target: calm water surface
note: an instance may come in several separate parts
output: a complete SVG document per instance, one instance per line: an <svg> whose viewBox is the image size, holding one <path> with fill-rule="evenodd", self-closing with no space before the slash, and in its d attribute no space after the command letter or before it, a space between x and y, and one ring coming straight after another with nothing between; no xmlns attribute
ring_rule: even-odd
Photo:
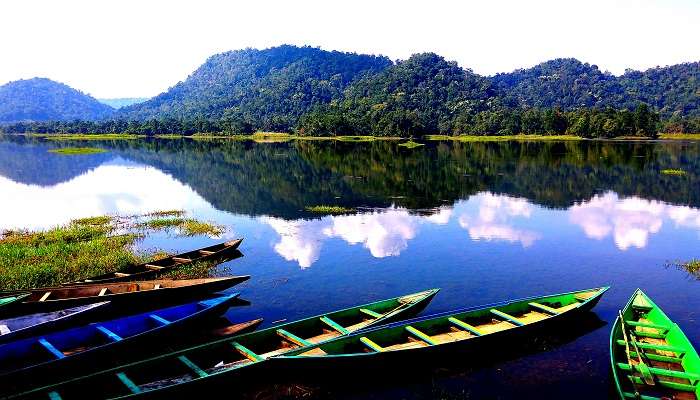
<svg viewBox="0 0 700 400"><path fill-rule="evenodd" d="M613 319L635 288L642 287L700 346L700 281L668 263L700 256L700 145L696 143L561 142L551 143L437 143L411 150L397 147L395 143L294 143L214 142L185 140L105 141L78 144L105 148L107 153L82 156L63 156L47 152L52 148L77 145L22 138L4 138L0 140L0 228L45 228L80 217L105 214L133 214L165 209L183 209L200 218L228 226L226 238L244 237L243 258L219 266L215 274L250 274L253 278L239 289L252 306L232 309L227 316L234 321L263 316L268 326L273 321L298 318L433 287L443 288L425 313L521 297L607 285L613 286L584 324L541 346L482 368L435 372L435 377L344 392L330 388L333 398L561 398L576 399L607 398L610 394L607 336ZM177 251L219 242L221 238L177 238L164 233L141 242L139 246ZM355 208L355 213L339 216L319 216L304 211L305 206L332 204ZM684 176L666 176L659 171L675 167L689 172Z"/></svg>

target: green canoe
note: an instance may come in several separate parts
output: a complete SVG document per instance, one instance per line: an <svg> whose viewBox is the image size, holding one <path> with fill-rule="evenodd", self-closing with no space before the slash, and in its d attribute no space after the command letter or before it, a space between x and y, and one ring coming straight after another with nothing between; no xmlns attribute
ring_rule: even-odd
<svg viewBox="0 0 700 400"><path fill-rule="evenodd" d="M658 400L663 399L700 399L700 358L690 342L680 328L645 294L638 288L613 325L610 341L610 354L614 380L621 399Z"/></svg>
<svg viewBox="0 0 700 400"><path fill-rule="evenodd" d="M608 288L604 287L567 293L515 300L442 313L380 327L339 338L309 349L296 350L274 359L275 368L281 370L292 367L316 375L332 369L333 373L356 371L366 371L377 368L388 373L392 371L401 375L419 367L457 360L463 364L488 360L496 353L510 347L517 349L525 339L556 330L557 322L574 321L585 312L590 311Z"/></svg>
<svg viewBox="0 0 700 400"><path fill-rule="evenodd" d="M255 375L257 370L264 373L267 359L291 351L327 341L372 326L405 318L420 312L440 289L432 289L425 291L368 304L275 326L256 332L216 341L89 375L16 395L8 398L22 398L63 399L84 398L87 392L93 398L116 398L139 397L178 398L187 393L193 394L202 393L200 388L226 384L236 386L236 378L242 378L241 374Z"/></svg>
<svg viewBox="0 0 700 400"><path fill-rule="evenodd" d="M16 293L18 294L9 295L1 297L0 298L0 308L3 307L8 307L19 300L23 299L29 295L29 293Z"/></svg>

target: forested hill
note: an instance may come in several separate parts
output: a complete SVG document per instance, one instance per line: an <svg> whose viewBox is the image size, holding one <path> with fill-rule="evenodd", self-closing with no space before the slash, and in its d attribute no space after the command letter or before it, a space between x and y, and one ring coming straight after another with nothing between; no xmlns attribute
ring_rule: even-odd
<svg viewBox="0 0 700 400"><path fill-rule="evenodd" d="M390 66L389 58L332 51L326 51L316 48L285 45L263 50L248 49L227 52L212 56L186 79L164 93L144 103L124 108L119 115L127 119L169 118L184 119L200 116L210 119L231 118L239 122L249 122L255 125L255 129L281 131L295 125L298 117L316 105L327 103L342 96L343 90L353 81L363 76L376 73Z"/></svg>
<svg viewBox="0 0 700 400"><path fill-rule="evenodd" d="M523 108L544 108L557 107L567 110L579 108L607 107L632 109L640 102L646 103L667 118L675 114L685 116L700 116L700 62L687 63L664 67L653 68L643 72L628 70L620 77L599 70L597 66L569 58L551 60L528 69L520 69L510 73L497 74L492 78L506 104Z"/></svg>
<svg viewBox="0 0 700 400"><path fill-rule="evenodd" d="M35 78L26 80L19 80L0 86L0 123L23 121L89 120L94 120L110 116L115 111L110 106L101 103L92 97L63 84L44 78Z"/></svg>

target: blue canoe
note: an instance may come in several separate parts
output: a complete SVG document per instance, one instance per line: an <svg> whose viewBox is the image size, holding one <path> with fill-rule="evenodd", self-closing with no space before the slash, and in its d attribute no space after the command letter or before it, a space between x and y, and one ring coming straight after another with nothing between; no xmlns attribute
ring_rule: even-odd
<svg viewBox="0 0 700 400"><path fill-rule="evenodd" d="M205 318L216 317L224 313L240 294L236 293L203 301L194 302L103 322L95 323L49 334L15 341L0 346L0 396L49 383L53 383L77 375L106 368L135 359L159 346L157 340L177 333L184 328L195 327Z"/></svg>
<svg viewBox="0 0 700 400"><path fill-rule="evenodd" d="M75 326L85 322L89 322L93 315L101 310L111 302L105 301L61 310L52 312L30 314L12 318L0 319L0 343L6 343L17 340Z"/></svg>

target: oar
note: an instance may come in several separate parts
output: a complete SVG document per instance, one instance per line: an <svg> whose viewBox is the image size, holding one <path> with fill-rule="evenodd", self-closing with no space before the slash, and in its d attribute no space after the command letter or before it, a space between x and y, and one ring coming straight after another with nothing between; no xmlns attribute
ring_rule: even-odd
<svg viewBox="0 0 700 400"><path fill-rule="evenodd" d="M652 386L656 385L653 376L650 371L648 366L644 362L641 357L641 353L639 348L634 340L632 342L638 359L638 363L636 367L633 367L631 360L631 357L629 349L629 342L627 336L627 330L622 313L621 311L618 311L621 323L623 336L625 343L626 353L630 367L639 371L642 379L646 385ZM629 334L632 335L632 332ZM635 389L636 392L636 386Z"/></svg>

